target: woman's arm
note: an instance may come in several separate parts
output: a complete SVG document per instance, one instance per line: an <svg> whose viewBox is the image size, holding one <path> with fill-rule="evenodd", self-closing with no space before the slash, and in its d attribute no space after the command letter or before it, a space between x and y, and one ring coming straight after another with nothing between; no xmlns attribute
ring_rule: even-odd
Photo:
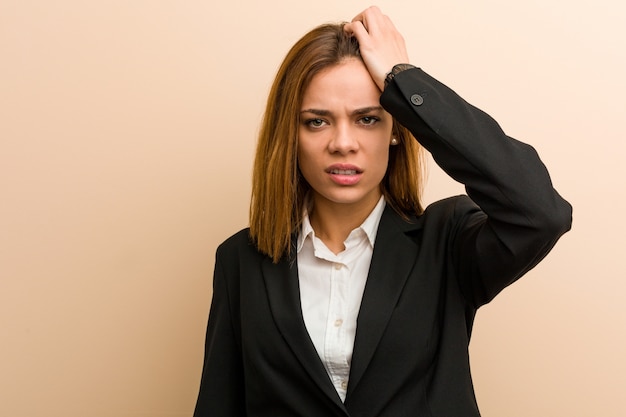
<svg viewBox="0 0 626 417"><path fill-rule="evenodd" d="M410 130L431 154L440 167L454 179L464 184L468 195L480 208L479 212L468 211L466 217L460 219L451 238L451 254L454 258L461 287L469 301L477 307L489 301L501 290L537 264L571 226L571 206L554 190L547 170L532 147L507 136L490 116L469 104L448 88L418 68L400 72L389 85L381 97L381 103L402 124Z"/></svg>
<svg viewBox="0 0 626 417"><path fill-rule="evenodd" d="M553 188L547 170L532 147L507 136L490 116L466 102L453 91L418 68L401 71L385 88L384 81L386 73L397 63L408 63L404 41L389 19L375 7L367 9L346 26L346 30L358 38L363 58L372 77L382 90L381 103L400 123L409 129L445 172L464 185L470 198L479 206L480 210L459 209L463 214L451 236L450 254L454 259L461 288L469 302L477 307L489 301L501 290L531 268L545 256L563 233L571 227L571 207Z"/></svg>
<svg viewBox="0 0 626 417"><path fill-rule="evenodd" d="M193 417L224 417L245 416L245 390L244 386L240 339L233 323L231 308L231 302L224 269L221 262L220 249L217 250L213 284L213 295L206 335L204 364L199 393Z"/></svg>

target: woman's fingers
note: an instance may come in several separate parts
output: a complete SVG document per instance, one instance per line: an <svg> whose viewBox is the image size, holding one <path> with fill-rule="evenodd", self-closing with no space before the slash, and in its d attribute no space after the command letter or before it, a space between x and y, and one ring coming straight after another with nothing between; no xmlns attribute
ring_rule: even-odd
<svg viewBox="0 0 626 417"><path fill-rule="evenodd" d="M349 23L345 25L344 29L358 40L362 57L372 78L382 91L384 87L384 78L393 66L399 63L408 63L408 56L403 37L397 30L392 21L377 8L373 6L360 13Z"/></svg>
<svg viewBox="0 0 626 417"><path fill-rule="evenodd" d="M353 18L352 22L360 21L368 32L372 31L376 32L379 21L384 16L381 11L377 6L372 6L363 11Z"/></svg>

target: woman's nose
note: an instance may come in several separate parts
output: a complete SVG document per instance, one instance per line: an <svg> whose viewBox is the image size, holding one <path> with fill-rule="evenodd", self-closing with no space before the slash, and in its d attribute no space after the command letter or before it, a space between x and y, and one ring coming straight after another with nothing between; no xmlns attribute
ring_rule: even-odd
<svg viewBox="0 0 626 417"><path fill-rule="evenodd" d="M332 153L340 153L344 154L352 152L358 150L359 146L357 138L357 134L354 130L347 126L337 126L330 141L329 146L329 151Z"/></svg>

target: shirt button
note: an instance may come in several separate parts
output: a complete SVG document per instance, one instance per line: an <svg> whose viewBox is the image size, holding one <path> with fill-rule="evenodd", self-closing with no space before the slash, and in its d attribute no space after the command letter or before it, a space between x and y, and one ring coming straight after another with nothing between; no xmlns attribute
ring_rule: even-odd
<svg viewBox="0 0 626 417"><path fill-rule="evenodd" d="M342 264L338 263L336 263L335 262L334 267L336 270L340 270L342 268Z"/></svg>
<svg viewBox="0 0 626 417"><path fill-rule="evenodd" d="M346 388L347 390L348 382L344 380L344 381L341 382L341 388L345 390Z"/></svg>
<svg viewBox="0 0 626 417"><path fill-rule="evenodd" d="M413 94L410 99L412 103L416 106L421 106L419 105L423 104L424 100L422 96L418 94Z"/></svg>
<svg viewBox="0 0 626 417"><path fill-rule="evenodd" d="M343 320L341 319L336 319L334 323L335 327L339 327L343 324Z"/></svg>

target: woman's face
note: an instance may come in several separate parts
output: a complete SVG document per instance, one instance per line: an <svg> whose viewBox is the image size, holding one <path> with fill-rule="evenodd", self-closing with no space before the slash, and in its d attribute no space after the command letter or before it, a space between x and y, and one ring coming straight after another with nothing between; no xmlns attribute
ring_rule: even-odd
<svg viewBox="0 0 626 417"><path fill-rule="evenodd" d="M392 118L380 105L379 101L381 92L371 78L365 66L360 60L352 58L330 67L315 75L304 93L300 116L298 158L300 171L312 188L314 204L353 205L357 208L374 207L381 195L380 184L387 169L392 127Z"/></svg>

